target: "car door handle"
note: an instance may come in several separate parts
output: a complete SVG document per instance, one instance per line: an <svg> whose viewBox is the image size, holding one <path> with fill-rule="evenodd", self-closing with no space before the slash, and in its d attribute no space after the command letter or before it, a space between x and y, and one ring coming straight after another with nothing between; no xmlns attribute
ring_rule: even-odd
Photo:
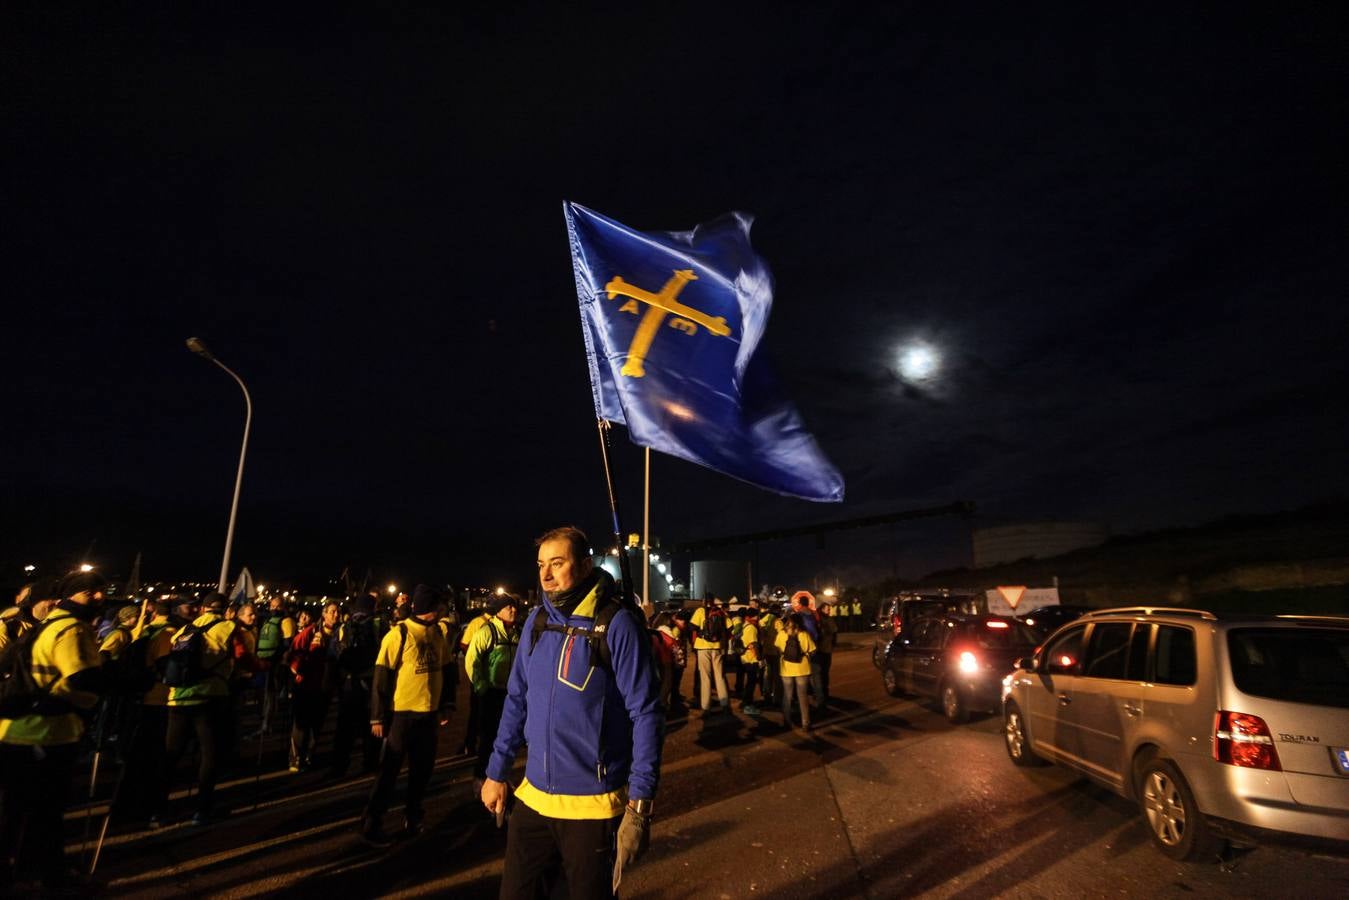
<svg viewBox="0 0 1349 900"><path fill-rule="evenodd" d="M1130 717L1135 717L1141 715L1141 707L1127 703L1122 705L1124 710Z"/></svg>
<svg viewBox="0 0 1349 900"><path fill-rule="evenodd" d="M1060 693L1057 695L1059 706L1068 706L1072 701L1072 697L1066 693Z"/></svg>

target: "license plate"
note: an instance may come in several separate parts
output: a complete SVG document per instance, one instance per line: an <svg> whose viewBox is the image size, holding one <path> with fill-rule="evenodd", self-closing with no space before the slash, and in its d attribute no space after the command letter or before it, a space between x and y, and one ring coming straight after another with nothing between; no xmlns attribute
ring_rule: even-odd
<svg viewBox="0 0 1349 900"><path fill-rule="evenodd" d="M1349 775L1349 748L1332 748L1332 754L1339 770L1341 774Z"/></svg>

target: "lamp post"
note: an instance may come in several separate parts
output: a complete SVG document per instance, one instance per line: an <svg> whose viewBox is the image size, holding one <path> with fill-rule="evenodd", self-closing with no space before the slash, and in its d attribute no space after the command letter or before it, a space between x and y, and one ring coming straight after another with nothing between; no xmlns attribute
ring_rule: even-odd
<svg viewBox="0 0 1349 900"><path fill-rule="evenodd" d="M243 392L246 405L246 416L238 467L218 586L219 592L223 594L227 587L227 577L241 485L252 413L251 398L242 379L213 355L199 338L192 337L186 340L186 345L191 352L217 365L232 377L238 384Z"/></svg>

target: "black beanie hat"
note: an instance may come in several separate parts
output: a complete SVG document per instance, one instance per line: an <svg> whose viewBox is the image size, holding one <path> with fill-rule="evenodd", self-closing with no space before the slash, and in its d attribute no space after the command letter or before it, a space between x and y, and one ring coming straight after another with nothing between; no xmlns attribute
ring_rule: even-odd
<svg viewBox="0 0 1349 900"><path fill-rule="evenodd" d="M375 599L371 595L367 594L354 598L350 603L351 612L355 614L370 615L374 613L375 603Z"/></svg>
<svg viewBox="0 0 1349 900"><path fill-rule="evenodd" d="M411 605L411 615L421 615L434 612L441 599L439 592L431 586L419 583L414 590Z"/></svg>
<svg viewBox="0 0 1349 900"><path fill-rule="evenodd" d="M209 592L204 599L203 597L202 604L203 609L223 611L229 603L224 594L217 591Z"/></svg>
<svg viewBox="0 0 1349 900"><path fill-rule="evenodd" d="M94 572L73 572L64 577L60 583L59 592L62 599L67 599L79 593L87 591L92 592L107 591L107 582L102 576Z"/></svg>
<svg viewBox="0 0 1349 900"><path fill-rule="evenodd" d="M508 606L513 606L518 608L519 603L517 599L509 595L494 595L488 603L488 610L491 614L495 615Z"/></svg>
<svg viewBox="0 0 1349 900"><path fill-rule="evenodd" d="M45 577L33 582L30 587L29 594L22 605L30 607L36 602L62 599L61 588L61 579L54 577Z"/></svg>

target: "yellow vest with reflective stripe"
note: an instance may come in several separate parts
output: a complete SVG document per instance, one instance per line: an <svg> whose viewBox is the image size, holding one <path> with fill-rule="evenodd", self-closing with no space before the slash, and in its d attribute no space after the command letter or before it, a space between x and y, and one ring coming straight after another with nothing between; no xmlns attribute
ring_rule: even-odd
<svg viewBox="0 0 1349 900"><path fill-rule="evenodd" d="M97 694L74 690L67 679L79 672L102 665L93 627L64 610L56 609L43 622L44 627L32 647L32 672L35 683L52 697L66 700L81 710L90 710L98 700ZM0 719L0 742L12 744L51 746L77 743L85 731L84 719L76 711L50 716L32 715L14 719Z"/></svg>

